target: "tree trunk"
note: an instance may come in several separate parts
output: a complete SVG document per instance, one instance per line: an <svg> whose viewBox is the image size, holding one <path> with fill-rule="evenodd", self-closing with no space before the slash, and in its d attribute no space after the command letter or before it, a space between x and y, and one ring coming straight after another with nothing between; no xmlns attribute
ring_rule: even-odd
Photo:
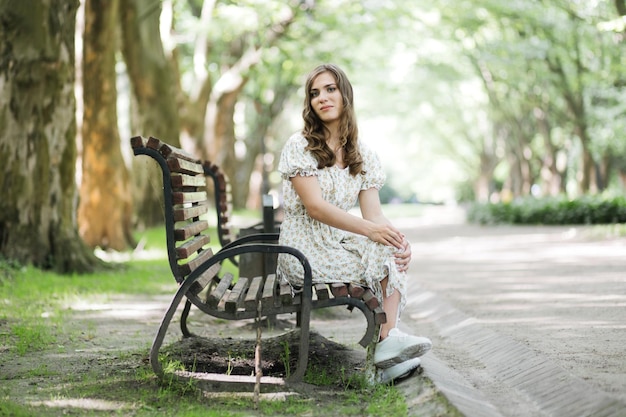
<svg viewBox="0 0 626 417"><path fill-rule="evenodd" d="M562 192L562 177L557 165L557 148L552 141L552 129L546 113L541 108L535 108L533 112L539 133L543 139L544 147L545 151L543 156L540 175L544 184L543 191L543 195L556 196Z"/></svg>
<svg viewBox="0 0 626 417"><path fill-rule="evenodd" d="M216 116L213 120L213 139L211 143L211 147L207 146L209 153L204 155L205 158L211 160L220 167L230 181L234 207L244 207L246 201L234 200L235 196L240 196L240 189L249 183L249 178L244 177L245 173L238 168L238 161L236 160L235 149L234 113L239 95L245 84L244 80L235 90L222 94L215 104L216 108L215 112Z"/></svg>
<svg viewBox="0 0 626 417"><path fill-rule="evenodd" d="M91 271L100 263L80 239L76 222L77 187L75 182L76 146L76 102L74 92L75 69L74 64L74 35L77 9L80 3L76 0L25 1L5 1L0 3L0 114L0 185L3 194L0 200L0 253L2 257L45 268L50 268L62 273Z"/></svg>
<svg viewBox="0 0 626 417"><path fill-rule="evenodd" d="M276 83L274 90L274 97L271 103L263 103L261 98L257 97L254 102L254 117L246 117L251 119L249 136L245 138L246 154L243 160L239 162L240 168L250 180L246 187L241 187L239 197L240 201L244 201L247 208L261 209L261 195L269 193L269 185L267 175L271 167L266 166L264 157L267 152L266 136L273 121L283 110L284 104L289 96L297 87L290 83L282 84ZM255 174L260 179L255 181Z"/></svg>
<svg viewBox="0 0 626 417"><path fill-rule="evenodd" d="M152 0L125 0L120 2L120 18L122 29L122 49L132 87L135 107L131 120L133 135L153 136L180 148L180 124L176 83L172 68L164 53L159 27L161 4ZM163 223L162 196L160 185L160 172L156 164L146 164L139 160L133 159L133 194L139 226L151 226ZM130 146L126 139L121 146Z"/></svg>
<svg viewBox="0 0 626 417"><path fill-rule="evenodd" d="M582 146L581 167L581 178L579 183L580 189L583 194L592 193L597 193L598 189L597 184L597 180L595 170L595 162L590 149L590 141L588 137L586 124L578 118L584 118L585 114L582 112L577 114L575 132L578 136Z"/></svg>
<svg viewBox="0 0 626 417"><path fill-rule="evenodd" d="M117 123L115 55L116 50L115 33L117 13L117 0L87 0L85 4L85 30L83 44L83 92L84 110L82 130L83 146L83 169L78 216L81 236L88 245L108 249L123 250L135 245L131 231L132 204L128 173L122 157Z"/></svg>
<svg viewBox="0 0 626 417"><path fill-rule="evenodd" d="M479 175L474 184L475 200L482 203L490 202L491 193L493 192L493 182L494 184L493 173L494 161L491 155L481 151L480 158L480 166Z"/></svg>
<svg viewBox="0 0 626 417"><path fill-rule="evenodd" d="M624 0L614 0L614 1L616 8L617 11L620 16L625 16L626 14L626 1Z"/></svg>
<svg viewBox="0 0 626 417"><path fill-rule="evenodd" d="M202 157L206 158L219 165L231 181L233 195L238 199L233 201L233 206L239 208L245 205L248 186L250 178L242 175L235 157L235 145L234 122L232 118L239 95L248 80L246 73L261 60L262 49L272 46L279 39L286 34L289 27L293 22L298 12L306 12L306 7L299 3L293 3L291 12L276 24L267 28L266 44L252 46L243 52L239 50L230 50L230 57L238 57L233 65L228 68L210 88L204 85L213 81L207 76L201 90L200 98L206 98L206 93L210 92L210 98L207 104L206 114L202 115L204 124L203 137L195 137L197 148L203 151ZM241 194L242 189L246 190Z"/></svg>
<svg viewBox="0 0 626 417"><path fill-rule="evenodd" d="M619 180L622 190L626 190L626 170L620 169L618 171Z"/></svg>

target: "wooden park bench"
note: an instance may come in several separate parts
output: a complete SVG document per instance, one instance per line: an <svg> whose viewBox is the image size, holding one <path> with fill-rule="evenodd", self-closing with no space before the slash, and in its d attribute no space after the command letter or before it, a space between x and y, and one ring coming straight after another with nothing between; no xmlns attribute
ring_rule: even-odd
<svg viewBox="0 0 626 417"><path fill-rule="evenodd" d="M346 305L350 309L357 308L364 314L367 324L365 333L359 342L364 347L373 346L379 327L386 319L379 302L370 289L358 286L342 284L313 284L309 262L303 254L294 248L277 244L279 233L256 233L234 238L228 226L228 210L227 181L216 165L198 159L153 137L148 139L138 136L130 140L135 155L151 156L161 168L164 198L164 211L168 258L172 274L179 286L161 322L150 351L150 363L155 373L162 379L165 375L159 353L169 326L180 303L186 300L180 323L184 337L192 335L187 327L187 318L192 305L208 315L228 320L241 320L274 316L287 313L296 313L300 334L297 365L289 379L294 382L302 380L308 364L310 318L311 310L342 305ZM274 270L266 271L262 268L244 276L240 270L237 278L231 273L222 271L222 262L227 259L235 260L246 254L257 254L273 256L283 253L296 257L303 266L304 285L302 290L293 294L288 284L279 282ZM218 219L218 232L221 248L214 253L209 246L209 224L205 216L214 203ZM214 184L215 200L208 199L207 178L211 178ZM184 380L193 377L202 378L199 372L185 372ZM368 358L372 355L373 349L369 349Z"/></svg>

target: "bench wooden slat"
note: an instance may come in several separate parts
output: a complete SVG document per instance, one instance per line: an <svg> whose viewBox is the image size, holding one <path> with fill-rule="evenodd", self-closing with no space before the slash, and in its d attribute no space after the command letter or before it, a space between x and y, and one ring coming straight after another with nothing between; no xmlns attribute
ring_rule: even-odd
<svg viewBox="0 0 626 417"><path fill-rule="evenodd" d="M222 267L218 264L215 264L205 271L201 275L191 288L190 291L195 294L199 293L216 277Z"/></svg>
<svg viewBox="0 0 626 417"><path fill-rule="evenodd" d="M162 142L157 138L150 136L147 141L146 146L147 147L158 151L161 147L162 146Z"/></svg>
<svg viewBox="0 0 626 417"><path fill-rule="evenodd" d="M222 236L228 238L232 238L234 235L236 238L236 235L228 228L223 228L222 231Z"/></svg>
<svg viewBox="0 0 626 417"><path fill-rule="evenodd" d="M180 227L177 227L174 231L174 236L177 241L183 241L189 239L189 238L198 234L203 231L208 229L208 222L204 220L200 220Z"/></svg>
<svg viewBox="0 0 626 417"><path fill-rule="evenodd" d="M207 261L213 256L213 252L209 247L200 253L194 258L184 264L180 264L179 267L181 271L185 276L188 275L196 269L202 264Z"/></svg>
<svg viewBox="0 0 626 417"><path fill-rule="evenodd" d="M177 158L183 159L192 162L197 163L201 162L197 158L181 149L165 143L161 141L161 145L159 148L159 152L167 159L172 157ZM149 142L154 138L150 137Z"/></svg>
<svg viewBox="0 0 626 417"><path fill-rule="evenodd" d="M206 177L201 175L193 176L188 175L184 174L177 174L171 176L172 187L175 189L179 189L185 187L206 187Z"/></svg>
<svg viewBox="0 0 626 417"><path fill-rule="evenodd" d="M330 298L329 296L329 292L327 284L321 283L316 283L318 284L314 284L315 291L317 295L317 299L320 300L326 300Z"/></svg>
<svg viewBox="0 0 626 417"><path fill-rule="evenodd" d="M288 283L282 282L281 282L279 286L279 292L280 304L283 305L292 305L293 303L292 292L291 287Z"/></svg>
<svg viewBox="0 0 626 417"><path fill-rule="evenodd" d="M207 213L209 208L207 204L199 204L189 207L180 207L174 209L174 221L178 222L195 218L199 217Z"/></svg>
<svg viewBox="0 0 626 417"><path fill-rule="evenodd" d="M235 285L231 291L228 295L225 301L225 310L229 313L235 313L240 307L246 293L249 281L248 278L243 277L239 277Z"/></svg>
<svg viewBox="0 0 626 417"><path fill-rule="evenodd" d="M348 287L348 290L351 297L361 299L365 291L364 287L356 284L351 283Z"/></svg>
<svg viewBox="0 0 626 417"><path fill-rule="evenodd" d="M276 278L275 274L271 274L267 276L263 290L262 297L262 302L263 310L270 308L276 307L277 301L274 297Z"/></svg>
<svg viewBox="0 0 626 417"><path fill-rule="evenodd" d="M333 283L329 286L331 286L331 291L334 296L334 297L338 298L339 297L347 297L349 294L348 289L346 285L342 283Z"/></svg>
<svg viewBox="0 0 626 417"><path fill-rule="evenodd" d="M183 159L181 158L171 157L167 159L167 164L169 168L172 172L192 175L203 174L203 169L201 164Z"/></svg>
<svg viewBox="0 0 626 417"><path fill-rule="evenodd" d="M246 311L254 311L257 309L257 305L258 301L261 297L262 292L263 288L264 279L261 275L253 278L250 284L246 295L244 301L244 307Z"/></svg>
<svg viewBox="0 0 626 417"><path fill-rule="evenodd" d="M133 149L140 148L144 148L146 147L147 139L141 136L135 136L130 138L131 146Z"/></svg>
<svg viewBox="0 0 626 417"><path fill-rule="evenodd" d="M198 162L198 159L189 154L181 149L168 144L155 137L150 136L147 142L146 146L156 150L167 159L168 157L172 156L181 158L186 159L190 161Z"/></svg>
<svg viewBox="0 0 626 417"><path fill-rule="evenodd" d="M234 278L233 274L229 273L225 273L220 280L218 284L208 295L206 300L206 304L213 309L217 309L220 302L226 292L229 288Z"/></svg>
<svg viewBox="0 0 626 417"><path fill-rule="evenodd" d="M172 200L173 204L195 203L207 200L207 194L205 191L195 192L182 192L172 192Z"/></svg>
<svg viewBox="0 0 626 417"><path fill-rule="evenodd" d="M373 310L374 312L374 316L375 322L377 325L381 325L387 322L386 315L384 311L381 306L380 306Z"/></svg>
<svg viewBox="0 0 626 417"><path fill-rule="evenodd" d="M301 292L294 294L291 301L294 306L301 304L302 300L302 292Z"/></svg>
<svg viewBox="0 0 626 417"><path fill-rule="evenodd" d="M215 174L219 171L219 167L211 162L207 160L202 163L203 167L204 167L205 175L210 175L210 173Z"/></svg>
<svg viewBox="0 0 626 417"><path fill-rule="evenodd" d="M194 253L210 242L210 238L208 235L200 234L191 239L180 246L176 248L177 259L185 259L190 257Z"/></svg>
<svg viewBox="0 0 626 417"><path fill-rule="evenodd" d="M368 307L369 309L373 311L380 306L379 300L375 297L371 289L367 288L366 288L362 298L365 303Z"/></svg>

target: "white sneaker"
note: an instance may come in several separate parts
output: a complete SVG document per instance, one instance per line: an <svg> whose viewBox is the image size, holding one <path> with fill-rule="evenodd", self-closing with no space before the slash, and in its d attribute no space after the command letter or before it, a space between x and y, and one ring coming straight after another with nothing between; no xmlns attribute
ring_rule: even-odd
<svg viewBox="0 0 626 417"><path fill-rule="evenodd" d="M396 328L392 328L387 337L376 345L374 356L374 364L378 367L384 369L388 368L396 364L401 363L413 358L421 356L430 350L432 346L432 342L427 338L408 335Z"/></svg>
<svg viewBox="0 0 626 417"><path fill-rule="evenodd" d="M415 370L419 367L421 362L419 358L413 358L401 363L395 365L383 370L382 372L381 383L383 384L387 384L400 379L406 378L412 375Z"/></svg>

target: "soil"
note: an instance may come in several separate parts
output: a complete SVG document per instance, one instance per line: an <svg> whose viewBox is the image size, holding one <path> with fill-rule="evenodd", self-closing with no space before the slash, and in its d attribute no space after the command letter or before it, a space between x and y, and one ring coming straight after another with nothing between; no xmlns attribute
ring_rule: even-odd
<svg viewBox="0 0 626 417"><path fill-rule="evenodd" d="M194 369L199 372L247 376L255 374L255 362L254 353L257 339L248 338L244 339L231 337L217 338L195 336L183 339L168 346L164 351L170 359L178 360L184 364L186 369ZM298 353L299 331L290 331L280 335L263 339L261 343L260 367L262 375L283 378L287 376L286 362L289 361L289 369L295 369ZM364 362L360 355L355 355L352 350L341 344L329 340L315 332L311 332L310 339L309 359L310 365L321 367L333 363L341 363L343 367L350 371L357 370L363 367ZM286 353L286 345L289 345L289 354Z"/></svg>

